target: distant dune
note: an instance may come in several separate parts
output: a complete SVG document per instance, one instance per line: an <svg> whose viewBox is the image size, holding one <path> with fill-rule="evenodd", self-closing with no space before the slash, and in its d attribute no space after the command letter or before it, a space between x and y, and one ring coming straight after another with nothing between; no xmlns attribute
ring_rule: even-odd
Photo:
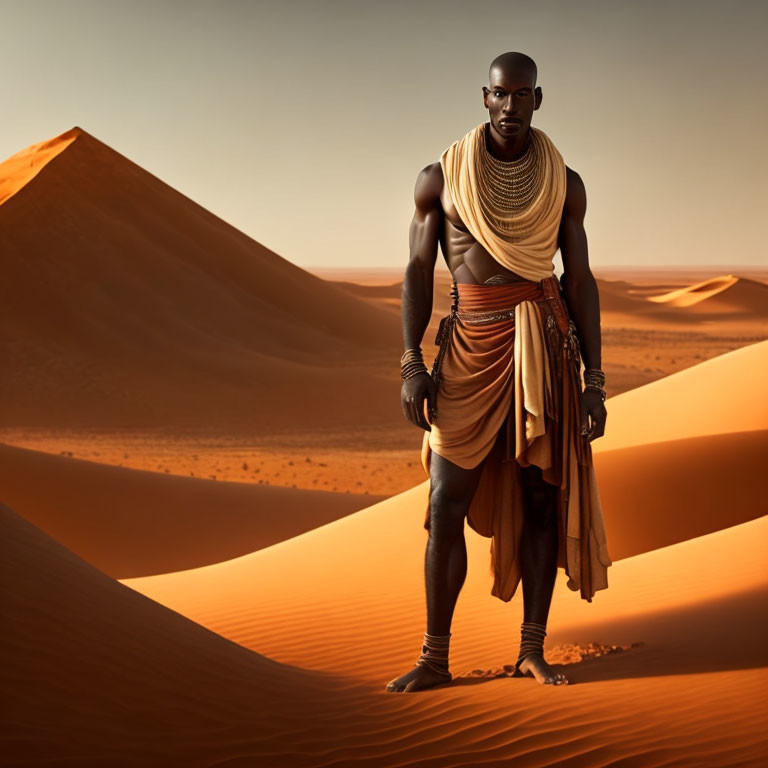
<svg viewBox="0 0 768 768"><path fill-rule="evenodd" d="M697 313L768 316L768 285L758 281L729 274L706 280L681 289L654 296L649 296L647 300L672 307L686 308Z"/></svg>
<svg viewBox="0 0 768 768"><path fill-rule="evenodd" d="M43 425L195 425L207 421L236 428L352 425L370 400L380 402L384 423L400 421L396 364L401 351L400 318L286 261L81 129L74 128L54 139L31 147L0 165L0 189L11 190L0 207L0 228L4 267L0 290L0 332L5 374L0 385L6 424ZM370 366L377 360L396 361L390 379L380 378Z"/></svg>
<svg viewBox="0 0 768 768"><path fill-rule="evenodd" d="M224 482L111 466L0 444L0 485L4 502L81 557L113 578L144 576L206 565L246 554L320 526L373 504L382 497L288 488L270 487L253 483Z"/></svg>

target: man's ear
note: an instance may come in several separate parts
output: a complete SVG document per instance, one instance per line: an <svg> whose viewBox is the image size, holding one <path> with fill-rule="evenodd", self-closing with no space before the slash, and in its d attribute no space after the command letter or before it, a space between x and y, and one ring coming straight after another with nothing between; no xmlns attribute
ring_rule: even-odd
<svg viewBox="0 0 768 768"><path fill-rule="evenodd" d="M488 108L487 99L490 92L489 88L485 86L482 87L483 97L483 102L485 107Z"/></svg>
<svg viewBox="0 0 768 768"><path fill-rule="evenodd" d="M543 95L542 91L540 86L536 86L534 90L535 102L534 109L538 109L542 103Z"/></svg>

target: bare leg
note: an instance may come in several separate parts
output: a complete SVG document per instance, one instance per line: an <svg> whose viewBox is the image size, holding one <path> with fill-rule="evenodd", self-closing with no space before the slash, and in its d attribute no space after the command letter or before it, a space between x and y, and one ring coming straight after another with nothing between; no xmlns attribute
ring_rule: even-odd
<svg viewBox="0 0 768 768"><path fill-rule="evenodd" d="M534 465L522 469L524 483L525 515L520 547L524 610L524 621L546 626L555 582L558 544L557 516L556 512L557 488L544 480L540 468ZM520 662L518 668L521 673L531 675L541 684L566 684L569 680L561 673L555 672L540 653L531 653Z"/></svg>
<svg viewBox="0 0 768 768"><path fill-rule="evenodd" d="M427 634L443 636L449 634L456 601L466 577L467 567L467 555L464 534L465 519L482 473L482 463L473 469L466 470L433 452L430 458L430 527L425 556L425 578L427 613ZM450 677L438 674L427 667L417 665L406 674L390 682L387 686L388 691L413 691L449 681Z"/></svg>

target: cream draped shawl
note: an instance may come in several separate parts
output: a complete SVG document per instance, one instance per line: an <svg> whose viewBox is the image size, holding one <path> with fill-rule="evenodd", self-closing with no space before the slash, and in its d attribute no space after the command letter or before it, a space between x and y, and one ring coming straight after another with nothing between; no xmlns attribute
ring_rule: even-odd
<svg viewBox="0 0 768 768"><path fill-rule="evenodd" d="M460 217L474 238L503 266L530 280L538 281L554 274L553 258L558 248L558 234L566 192L566 167L562 156L546 134L532 125L529 129L540 146L543 178L539 194L517 219L529 234L525 239L515 242L499 237L489 225L479 203L477 173L478 152L485 152L485 122L468 132L464 137L450 145L441 155L440 161L448 191Z"/></svg>

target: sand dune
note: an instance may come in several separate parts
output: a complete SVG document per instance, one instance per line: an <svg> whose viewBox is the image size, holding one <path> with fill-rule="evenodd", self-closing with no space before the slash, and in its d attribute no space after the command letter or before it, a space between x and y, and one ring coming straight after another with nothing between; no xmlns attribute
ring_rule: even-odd
<svg viewBox="0 0 768 768"><path fill-rule="evenodd" d="M371 400L381 403L382 421L400 422L394 361L400 355L400 321L394 314L355 297L278 256L79 128L75 128L22 154L38 171L31 177L14 157L0 166L0 185L17 190L0 205L0 227L3 231L4 278L0 286L0 339L5 351L2 393L7 419L21 425L168 425L228 424L234 429L309 427L354 424ZM388 376L378 376L371 367L378 359L389 362Z"/></svg>
<svg viewBox="0 0 768 768"><path fill-rule="evenodd" d="M763 477L768 456L768 429L674 440L602 452L595 455L595 465L609 533L609 550L615 560L656 549L744 522L768 514L768 501L763 490Z"/></svg>
<svg viewBox="0 0 768 768"><path fill-rule="evenodd" d="M569 755L585 767L630 758L644 765L656 765L658 744L647 734L663 728L666 758L687 765L755 764L768 753L761 735L768 718L762 702L768 661L764 610L768 605L768 573L763 560L768 536L768 517L613 564L610 588L589 606L568 590L559 574L545 653L574 683L562 696L546 693L532 682L506 679L505 666L514 660L522 603L505 604L489 596L485 542L469 531L469 572L454 618L452 649L453 686L414 696L406 726L382 722L382 727L406 730L405 744L421 745L416 755L404 746L377 765L416 765L429 758L436 765L502 764L501 760L526 754L528 765L545 765ZM374 695L386 697L395 718L399 703L379 687L414 663L423 631L423 542L416 533L423 496L417 490L253 555L203 569L126 583L241 644L287 663L301 663L319 671L344 670L371 684ZM308 582L291 564L300 562L320 577ZM714 707L717 711L718 729L708 729ZM723 652L728 647L739 647L739 653Z"/></svg>
<svg viewBox="0 0 768 768"><path fill-rule="evenodd" d="M709 318L724 321L739 321L745 319L764 322L768 315L768 286L763 282L746 277L729 274L715 277L658 294L652 292L653 286L638 286L623 280L613 281L598 279L601 311L632 316L639 320L683 322L700 321Z"/></svg>
<svg viewBox="0 0 768 768"><path fill-rule="evenodd" d="M311 722L330 688L335 691L329 710L340 709L356 689L352 681L282 665L224 639L126 587L94 568L0 503L2 555L0 562L3 589L1 646L3 654L2 677L3 704L0 761L3 765L209 765L211 751L223 758L245 737L254 751L281 745L286 755L299 746L287 743L278 723ZM320 747L320 735L308 739Z"/></svg>
<svg viewBox="0 0 768 768"><path fill-rule="evenodd" d="M757 315L768 316L768 284L730 274L713 278L676 290L659 295L647 297L649 301L673 307L686 308L698 314L707 313Z"/></svg>
<svg viewBox="0 0 768 768"><path fill-rule="evenodd" d="M164 573L218 562L260 549L359 510L381 497L264 486L252 483L225 482L110 466L0 444L0 483L3 501L72 551L107 574L119 578Z"/></svg>
<svg viewBox="0 0 768 768"><path fill-rule="evenodd" d="M765 395L768 378L768 341L761 341L719 356L633 390L610 398L605 402L608 413L605 435L593 442L594 453L620 448L664 441L722 433L768 429L768 399Z"/></svg>
<svg viewBox="0 0 768 768"><path fill-rule="evenodd" d="M377 767L503 765L514 757L533 767L568 759L579 766L603 766L617 760L655 766L661 761L691 766L760 765L768 756L762 733L768 724L764 702L768 578L764 562L768 517L615 564L613 587L589 607L558 589L547 647L547 657L570 675L572 686L547 690L528 680L506 679L504 665L513 661L516 620L508 605L487 596L473 569L461 597L454 626L453 685L414 695L387 695L382 682L413 662L421 634L414 621L420 597L415 578L423 563L404 551L399 559L402 586L386 593L378 567L390 541L384 540L375 561L361 571L359 557L325 550L325 564L312 580L284 569L288 550L317 560L317 533L343 529L350 518L249 556L195 571L135 581L133 585L172 596L171 585L188 596L187 604L214 609L212 574L237 592L218 594L222 601L210 622L273 651L269 658L232 643L100 573L4 506L0 506L2 600L4 713L0 745L6 765L82 764L192 766L273 764L283 766L357 765ZM388 507L388 520L403 520L402 505L390 499L377 506ZM726 644L738 647L739 653L723 653ZM664 732L663 744L648 735ZM709 727L716 711L718 728Z"/></svg>

